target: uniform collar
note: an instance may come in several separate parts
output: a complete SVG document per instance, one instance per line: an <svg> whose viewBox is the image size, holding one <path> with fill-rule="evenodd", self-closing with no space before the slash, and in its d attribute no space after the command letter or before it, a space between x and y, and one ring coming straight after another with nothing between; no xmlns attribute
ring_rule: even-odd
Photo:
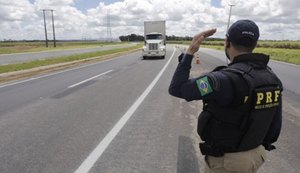
<svg viewBox="0 0 300 173"><path fill-rule="evenodd" d="M261 63L265 65L267 65L269 61L269 55L262 54L258 53L251 53L247 54L242 54L235 57L234 59L229 65L241 62L254 62Z"/></svg>

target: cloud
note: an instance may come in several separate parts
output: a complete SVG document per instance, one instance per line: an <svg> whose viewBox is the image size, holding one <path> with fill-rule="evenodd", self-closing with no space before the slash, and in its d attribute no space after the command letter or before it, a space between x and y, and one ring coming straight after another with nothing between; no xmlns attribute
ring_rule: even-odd
<svg viewBox="0 0 300 173"><path fill-rule="evenodd" d="M38 15L36 15L34 5L32 4L28 1L27 0L11 1L0 0L0 23L1 31L0 40L5 38L5 37L15 39L22 38L26 38L26 34L28 34L28 30L24 27L31 25L32 27L32 22L38 19Z"/></svg>
<svg viewBox="0 0 300 173"><path fill-rule="evenodd" d="M7 1L1 0L0 3L0 23L2 23L8 21L15 21L30 20L31 18L35 18L38 16L34 15L34 9L33 5L28 2L27 0L11 1Z"/></svg>
<svg viewBox="0 0 300 173"><path fill-rule="evenodd" d="M187 1L177 0L168 0L164 1L158 0L126 0L109 4L105 4L101 1L96 7L89 9L85 12L78 10L75 6L77 0L36 0L33 4L28 0L9 1L5 0L0 0L0 23L1 31L0 40L7 39L44 39L43 13L40 9L55 9L54 13L56 33L58 39L75 39L92 38L94 39L105 38L108 24L108 15L113 37L118 37L119 35L135 33L139 34L143 34L143 25L144 21L153 20L167 20L167 35L193 36L198 32L210 28L217 28L216 37L224 37L226 30L229 11L228 3L236 4L232 8L231 23L240 19L250 19L255 21L260 27L262 39L300 39L300 34L298 31L300 20L300 2L297 0L251 0L246 1L236 0L220 0L220 6L216 7L212 6L211 0L191 0ZM48 11L46 15L49 37L51 37L51 15Z"/></svg>

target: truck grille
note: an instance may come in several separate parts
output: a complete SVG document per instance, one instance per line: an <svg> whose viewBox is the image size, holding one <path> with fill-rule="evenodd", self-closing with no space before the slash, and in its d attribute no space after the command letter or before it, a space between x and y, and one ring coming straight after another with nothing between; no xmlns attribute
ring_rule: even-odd
<svg viewBox="0 0 300 173"><path fill-rule="evenodd" d="M158 50L158 44L156 43L149 43L149 50Z"/></svg>

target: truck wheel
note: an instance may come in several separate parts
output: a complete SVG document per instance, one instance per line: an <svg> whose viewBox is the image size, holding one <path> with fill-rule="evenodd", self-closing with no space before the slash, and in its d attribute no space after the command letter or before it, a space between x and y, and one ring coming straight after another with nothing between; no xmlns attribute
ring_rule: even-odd
<svg viewBox="0 0 300 173"><path fill-rule="evenodd" d="M147 59L146 58L146 56L143 56L143 60Z"/></svg>
<svg viewBox="0 0 300 173"><path fill-rule="evenodd" d="M165 56L160 57L163 59L165 59Z"/></svg>

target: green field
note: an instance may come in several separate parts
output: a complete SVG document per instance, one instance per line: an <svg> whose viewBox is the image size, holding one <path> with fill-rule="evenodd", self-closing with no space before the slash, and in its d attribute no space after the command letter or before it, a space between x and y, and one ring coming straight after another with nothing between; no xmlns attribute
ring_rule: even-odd
<svg viewBox="0 0 300 173"><path fill-rule="evenodd" d="M259 41L257 47L254 51L254 52L268 54L268 56L269 54L271 59L300 65L300 41ZM224 41L206 41L200 46L202 47L215 49L220 50L224 50ZM178 41L174 42L170 42L170 43L175 44L185 44L187 45L191 43L190 41Z"/></svg>
<svg viewBox="0 0 300 173"><path fill-rule="evenodd" d="M291 49L273 48L257 48L256 47L255 52L260 53L264 53L270 55L271 59L286 62L300 65L300 49Z"/></svg>
<svg viewBox="0 0 300 173"><path fill-rule="evenodd" d="M80 48L84 48L97 47L101 46L118 44L122 44L124 43L108 42L104 42L91 41L87 42L57 42L55 49L53 46L53 42L49 42L48 47L45 46L45 42L0 42L0 54L10 54L14 53L33 52L45 51L60 50L69 49Z"/></svg>

